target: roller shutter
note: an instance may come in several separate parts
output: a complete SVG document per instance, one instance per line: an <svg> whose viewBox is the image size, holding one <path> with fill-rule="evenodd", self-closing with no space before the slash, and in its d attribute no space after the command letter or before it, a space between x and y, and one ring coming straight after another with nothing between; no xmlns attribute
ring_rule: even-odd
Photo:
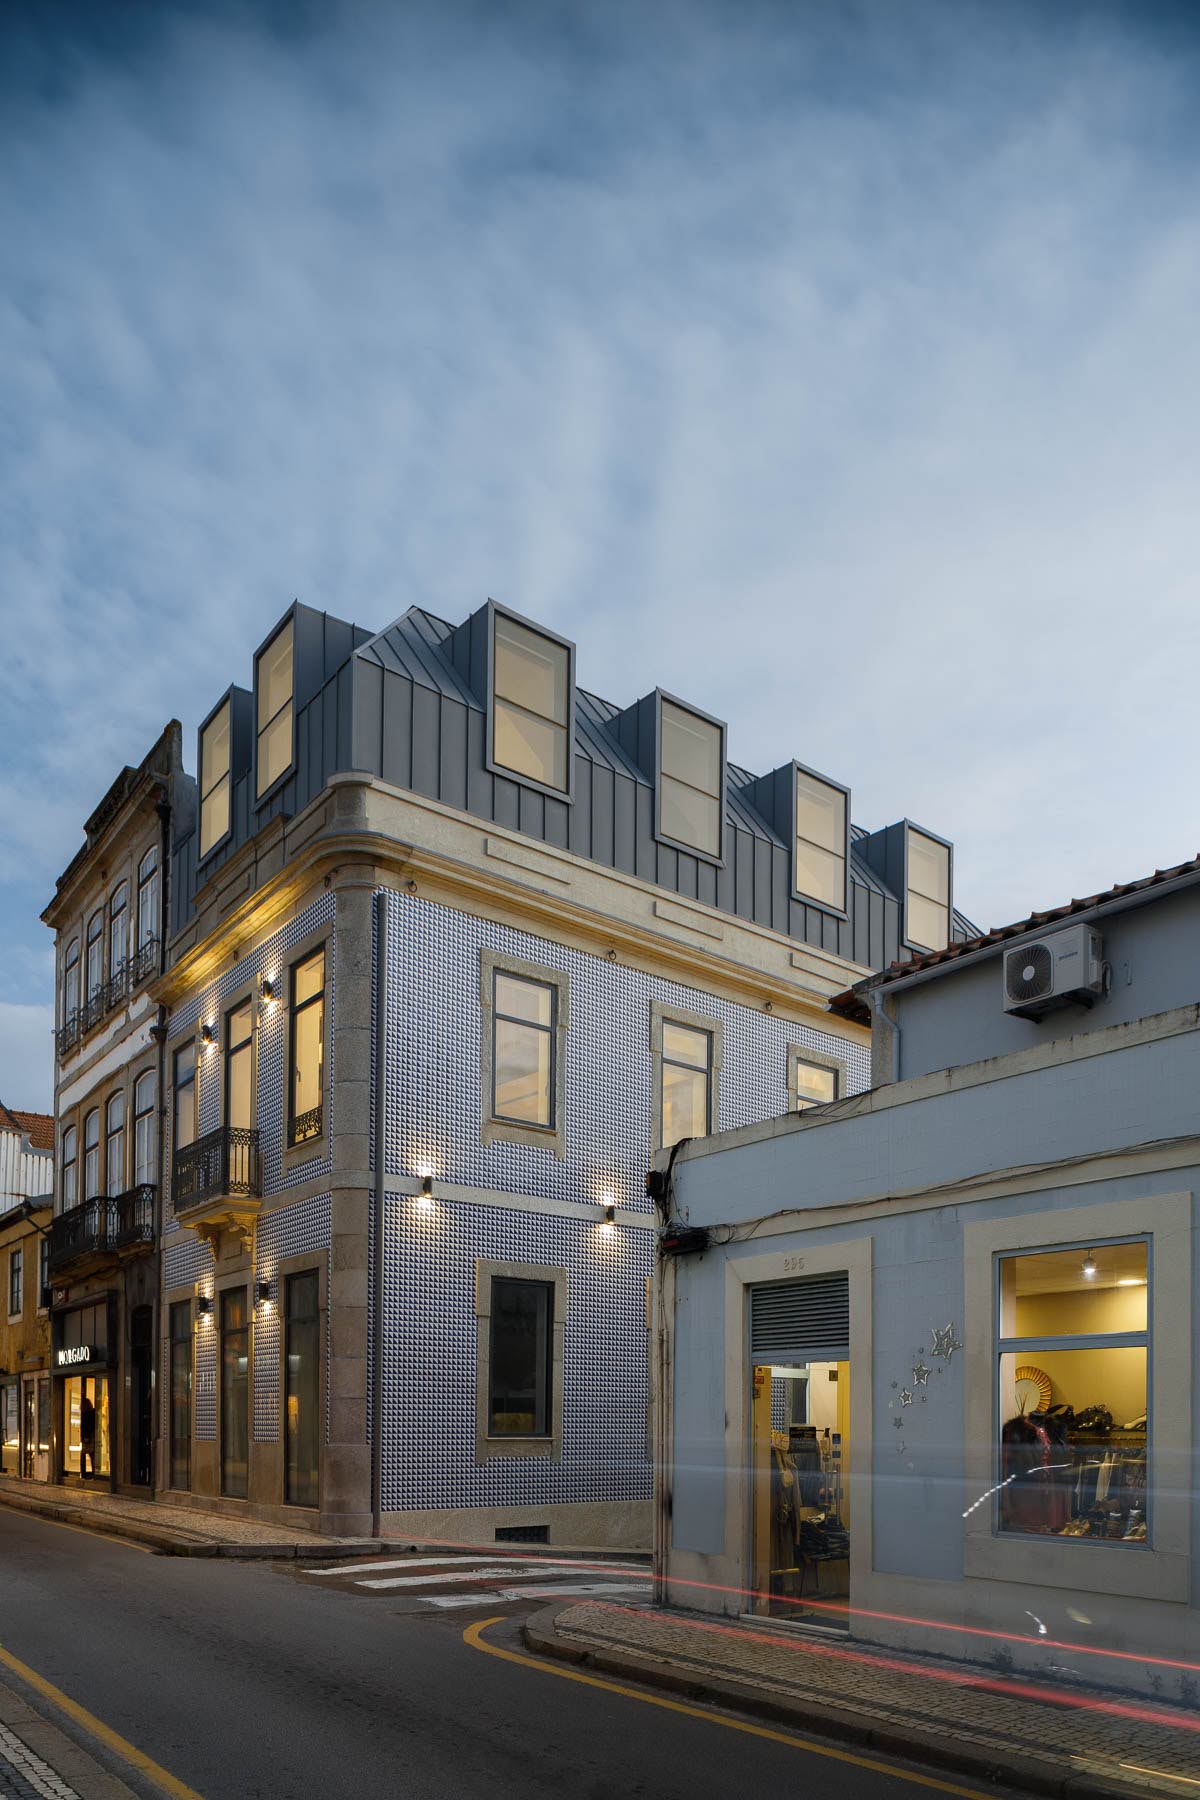
<svg viewBox="0 0 1200 1800"><path fill-rule="evenodd" d="M756 1363L846 1358L849 1354L849 1285L847 1272L836 1272L751 1289L751 1352Z"/></svg>

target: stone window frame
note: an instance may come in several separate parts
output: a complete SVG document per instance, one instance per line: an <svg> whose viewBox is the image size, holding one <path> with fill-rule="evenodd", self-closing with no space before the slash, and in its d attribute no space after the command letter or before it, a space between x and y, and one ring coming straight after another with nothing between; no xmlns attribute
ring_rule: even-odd
<svg viewBox="0 0 1200 1800"><path fill-rule="evenodd" d="M834 1102L847 1098L848 1063L846 1058L799 1044L789 1043L787 1047L787 1093L789 1114L809 1110L812 1106L821 1103L813 1102L805 1108L798 1107L799 1089L797 1065L803 1063L831 1071L837 1076L837 1090Z"/></svg>
<svg viewBox="0 0 1200 1800"><path fill-rule="evenodd" d="M278 1447L280 1455L278 1503L291 1516L314 1520L318 1517L325 1489L327 1448L324 1426L330 1396L331 1362L329 1335L330 1318L329 1281L330 1252L326 1250L307 1250L279 1258L270 1277L273 1304L278 1323L278 1366L279 1424ZM317 1275L319 1328L318 1337L318 1503L314 1508L286 1499L287 1474L286 1467L287 1445L286 1399L287 1391L287 1327L286 1290L289 1277L312 1273Z"/></svg>
<svg viewBox="0 0 1200 1800"><path fill-rule="evenodd" d="M276 983L276 996L283 1010L283 1113L281 1133L281 1168L284 1176L303 1165L328 1156L332 1129L333 1079L333 1030L332 1007L334 975L334 926L331 920L317 926L295 945L277 956L282 969ZM319 1134L293 1146L288 1144L292 1091L292 1044L294 1021L292 999L295 969L320 949L325 953L322 1062L322 1128ZM259 1010L256 1014L255 1055L254 1072L257 1117L257 1092L259 1045L258 1032L263 1021L260 989Z"/></svg>
<svg viewBox="0 0 1200 1800"><path fill-rule="evenodd" d="M563 1450L565 1324L569 1303L567 1270L556 1266L477 1259L475 1265L476 1389L475 1463L481 1464L498 1457L538 1457L561 1462ZM491 1436L488 1431L490 1398L491 1352L491 1326L493 1285L496 1278L550 1285L553 1297L550 1414L551 1427L549 1435L536 1437Z"/></svg>
<svg viewBox="0 0 1200 1800"><path fill-rule="evenodd" d="M6 1273L6 1316L10 1324L22 1320L24 1312L26 1268L23 1242L10 1245L8 1255ZM14 1273L19 1305L16 1311L12 1311L12 1298L14 1283Z"/></svg>
<svg viewBox="0 0 1200 1800"><path fill-rule="evenodd" d="M664 1150L662 1125L663 1097L663 1027L666 1022L706 1032L710 1036L712 1048L710 1069L708 1135L719 1129L721 1076L723 1065L723 1022L719 1017L704 1014L652 999L650 1010L650 1043L652 1063L650 1135L650 1151L652 1155Z"/></svg>
<svg viewBox="0 0 1200 1800"><path fill-rule="evenodd" d="M563 1160L566 1153L566 1081L565 1077L566 1041L569 1022L569 977L564 971L486 948L480 948L480 1058L481 1142L485 1147L500 1140L548 1150ZM554 1021L552 1032L552 1123L545 1127L496 1118L492 1111L494 1100L494 995L497 972L553 988L555 996Z"/></svg>

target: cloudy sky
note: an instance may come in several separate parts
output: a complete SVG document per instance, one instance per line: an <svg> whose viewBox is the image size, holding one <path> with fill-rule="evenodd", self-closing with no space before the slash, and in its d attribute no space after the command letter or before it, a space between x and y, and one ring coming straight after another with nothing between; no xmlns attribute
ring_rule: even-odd
<svg viewBox="0 0 1200 1800"><path fill-rule="evenodd" d="M195 725L293 596L378 627L415 601L457 620L491 593L577 639L582 684L624 702L657 681L729 720L734 759L764 769L792 755L851 784L856 821L875 827L907 814L955 840L959 905L985 926L1196 853L1194 681L1200 635L1198 98L1200 42L1188 7L950 2L535 5L130 6L6 8L0 69L0 1097L16 1106L50 1105L51 940L38 916L103 789L177 715L193 756Z"/></svg>

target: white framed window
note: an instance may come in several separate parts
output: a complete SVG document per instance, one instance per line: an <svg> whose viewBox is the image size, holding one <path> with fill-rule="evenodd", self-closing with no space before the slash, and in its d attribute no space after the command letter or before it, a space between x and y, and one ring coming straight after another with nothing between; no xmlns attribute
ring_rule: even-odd
<svg viewBox="0 0 1200 1800"><path fill-rule="evenodd" d="M844 913L847 905L847 844L849 829L849 796L845 789L818 776L796 764L794 768L795 800L793 889L798 896Z"/></svg>
<svg viewBox="0 0 1200 1800"><path fill-rule="evenodd" d="M846 1066L844 1060L801 1046L788 1046L788 1091L790 1111L802 1111L817 1105L827 1104L844 1097L846 1089Z"/></svg>
<svg viewBox="0 0 1200 1800"><path fill-rule="evenodd" d="M136 941L137 949L141 951L159 936L159 873L158 850L156 846L148 850L139 863L137 878L137 910Z"/></svg>
<svg viewBox="0 0 1200 1800"><path fill-rule="evenodd" d="M67 1025L78 1014L80 998L80 953L79 938L72 939L67 947L64 963L62 1001L62 1025Z"/></svg>
<svg viewBox="0 0 1200 1800"><path fill-rule="evenodd" d="M85 979L86 997L89 1003L98 997L104 985L104 915L102 909L97 909L88 922L86 937L86 954Z"/></svg>
<svg viewBox="0 0 1200 1800"><path fill-rule="evenodd" d="M293 621L290 617L258 657L256 668L256 796L260 799L291 766L293 761L294 629Z"/></svg>
<svg viewBox="0 0 1200 1800"><path fill-rule="evenodd" d="M202 859L229 834L231 823L231 702L227 697L202 729L200 740L200 806L199 855Z"/></svg>
<svg viewBox="0 0 1200 1800"><path fill-rule="evenodd" d="M83 1131L84 1161L83 1200L88 1200L98 1197L101 1192L100 1135L100 1113L98 1108L94 1108L85 1115Z"/></svg>
<svg viewBox="0 0 1200 1800"><path fill-rule="evenodd" d="M134 1089L134 1185L155 1185L157 1179L156 1076L154 1070L146 1070L138 1077Z"/></svg>
<svg viewBox="0 0 1200 1800"><path fill-rule="evenodd" d="M77 1154L78 1140L76 1127L69 1126L64 1129L62 1139L61 1212L67 1212L77 1204Z"/></svg>
<svg viewBox="0 0 1200 1800"><path fill-rule="evenodd" d="M129 890L127 882L121 882L114 891L109 901L109 956L108 965L110 982L115 982L124 968L129 953Z"/></svg>
<svg viewBox="0 0 1200 1800"><path fill-rule="evenodd" d="M670 842L718 862L722 853L723 808L724 726L662 695L659 702L659 763L657 788L658 834Z"/></svg>
<svg viewBox="0 0 1200 1800"><path fill-rule="evenodd" d="M911 826L906 826L906 856L907 884L905 918L906 937L909 943L929 951L943 950L950 944L951 880L950 846Z"/></svg>
<svg viewBox="0 0 1200 1800"><path fill-rule="evenodd" d="M503 1139L551 1148L559 1155L565 1152L564 1105L564 1059L568 1006L568 978L559 971L483 949L481 958L481 1078L484 1143Z"/></svg>
<svg viewBox="0 0 1200 1800"><path fill-rule="evenodd" d="M492 613L492 761L496 767L566 796L570 789L572 686L571 645L525 624L495 608Z"/></svg>
<svg viewBox="0 0 1200 1800"><path fill-rule="evenodd" d="M105 1136L105 1192L111 1198L124 1192L125 1139L126 1104L124 1090L119 1090L109 1097L106 1107Z"/></svg>
<svg viewBox="0 0 1200 1800"><path fill-rule="evenodd" d="M668 1149L684 1138L705 1136L716 1129L719 1113L719 1079L722 1060L722 1022L718 1019L651 1003L652 1100L652 1149Z"/></svg>

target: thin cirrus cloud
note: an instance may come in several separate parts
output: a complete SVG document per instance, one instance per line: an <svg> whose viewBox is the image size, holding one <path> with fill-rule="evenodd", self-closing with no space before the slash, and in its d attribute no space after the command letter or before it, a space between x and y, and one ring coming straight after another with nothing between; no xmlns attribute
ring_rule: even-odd
<svg viewBox="0 0 1200 1800"><path fill-rule="evenodd" d="M267 7L31 10L11 37L0 116L6 275L0 281L0 510L0 936L0 1096L19 1106L48 1101L27 1032L50 1021L42 909L104 787L176 715L186 738L294 595L378 627L414 600L458 618L491 592L577 638L584 685L621 700L659 682L729 720L735 760L766 769L793 755L850 783L863 824L910 816L955 839L959 904L987 925L1193 853L1197 832L1178 800L1200 773L1180 681L1198 653L1195 393L1200 230L1194 215L1196 46L1185 16L1146 9L911 4L849 7L357 8L281 14Z"/></svg>

